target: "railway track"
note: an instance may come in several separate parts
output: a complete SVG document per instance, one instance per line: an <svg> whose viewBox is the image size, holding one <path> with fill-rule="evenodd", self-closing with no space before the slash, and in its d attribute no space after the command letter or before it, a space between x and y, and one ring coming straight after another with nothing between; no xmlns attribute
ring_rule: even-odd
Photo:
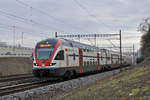
<svg viewBox="0 0 150 100"><path fill-rule="evenodd" d="M9 95L10 94L17 93L18 92L27 90L35 88L44 86L57 83L64 81L65 80L60 80L56 78L46 78L44 79L39 79L35 81L31 82L32 81L25 83L24 83L13 85L8 86L0 87L0 96ZM124 68L123 69L123 70L128 69L128 67ZM83 75L82 77L85 77L89 75L87 75ZM81 77L80 76L79 75L78 77L75 78ZM110 70L110 72L112 71L114 70ZM90 75L92 74L88 74Z"/></svg>
<svg viewBox="0 0 150 100"><path fill-rule="evenodd" d="M6 76L4 77L0 77L0 83L3 82L7 82L12 81L16 80L14 81L18 80L30 78L34 77L33 74L23 74L19 75L9 76L8 77Z"/></svg>
<svg viewBox="0 0 150 100"><path fill-rule="evenodd" d="M57 82L60 82L60 80L54 79L45 79L43 80L34 82L21 84L14 85L10 86L2 87L0 89L0 96L8 95L14 93L26 90L34 88L48 85L53 84Z"/></svg>
<svg viewBox="0 0 150 100"><path fill-rule="evenodd" d="M8 76L0 77L0 88L4 87L11 86L19 84L21 84L25 83L23 84L27 83L36 82L42 80L40 79L35 77L31 74L23 74L19 75L10 76L6 77Z"/></svg>

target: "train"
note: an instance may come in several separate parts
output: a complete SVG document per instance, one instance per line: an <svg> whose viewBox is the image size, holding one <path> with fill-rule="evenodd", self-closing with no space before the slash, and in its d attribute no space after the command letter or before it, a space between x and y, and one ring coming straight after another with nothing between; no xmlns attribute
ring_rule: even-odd
<svg viewBox="0 0 150 100"><path fill-rule="evenodd" d="M107 69L111 69L124 67L129 65L132 63L132 59L130 55L122 55L122 59L121 61L120 58L120 54L121 53L112 51L105 49L101 49L97 47L70 40L66 39L50 38L48 38L37 43L35 47L34 52L33 69L32 69L34 76L39 77L47 76L50 77L63 77L67 78L78 74L82 74L90 72L99 72L103 71Z"/></svg>

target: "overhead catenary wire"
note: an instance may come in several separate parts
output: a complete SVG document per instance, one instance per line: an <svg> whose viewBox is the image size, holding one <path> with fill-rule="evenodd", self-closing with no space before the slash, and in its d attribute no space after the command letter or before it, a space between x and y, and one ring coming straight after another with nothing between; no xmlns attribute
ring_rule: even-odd
<svg viewBox="0 0 150 100"><path fill-rule="evenodd" d="M31 32L28 32L28 31L32 31L32 34L33 32L38 34L39 32L35 32L35 31L33 31L33 28L32 29L22 27L21 26L15 25L18 31L19 30L22 31L22 28L24 32L29 33L31 34ZM32 25L28 22L27 21L23 21L18 19L15 19L17 22L14 23L23 23L28 25ZM12 28L13 25L3 24L3 23L0 23L0 25L4 25L8 27L11 27ZM7 16L5 15L5 17L8 17L9 19L14 20L14 19L11 17L10 16ZM42 34L47 35L43 31ZM27 31L27 30L29 30ZM42 35L40 34L40 35ZM0 14L1 15L1 14Z"/></svg>
<svg viewBox="0 0 150 100"><path fill-rule="evenodd" d="M2 14L10 16L21 20L20 22L27 23L27 22L32 23L32 24L41 26L49 29L53 29L62 31L62 30L54 28L54 27L43 24L40 23L33 20L28 19L23 17L18 16L4 11L5 10L0 9L0 13L2 13ZM19 21L18 19L17 21Z"/></svg>
<svg viewBox="0 0 150 100"><path fill-rule="evenodd" d="M26 24L31 25L31 22L26 22L28 21L21 20L15 17L9 16L11 15L1 13L0 15L4 16L5 17L6 17L12 21L13 20L17 21L14 23L19 23L17 22L22 23ZM14 20L14 18L15 18L15 19Z"/></svg>
<svg viewBox="0 0 150 100"><path fill-rule="evenodd" d="M7 26L7 28L5 27L0 27L2 29L9 30L9 31L13 29L9 29Z"/></svg>
<svg viewBox="0 0 150 100"><path fill-rule="evenodd" d="M0 27L1 25L7 27L8 29L9 27L11 31L13 28L13 26L16 26L14 27L18 29L16 30L26 29L24 28L16 25L11 25L0 23Z"/></svg>
<svg viewBox="0 0 150 100"><path fill-rule="evenodd" d="M20 20L21 21L34 24L37 25L39 24L35 22L37 21L34 22L36 23L32 23L33 20L29 19L26 20L28 21L25 21L26 19L27 18L23 19L17 17L21 17L20 16L16 17L13 17ZM40 26L41 26L49 28L49 26L48 25L44 26L46 25L42 26L44 25L39 25ZM19 1L21 0L17 0L15 1ZM97 18L95 15L94 16ZM33 9L32 7L31 9ZM92 12L88 12L90 13ZM42 23L38 23L40 24ZM85 8L86 8L86 7L85 6ZM88 11L88 10L87 9L87 11ZM6 13L7 13L7 12L6 11ZM43 14L44 14L44 13L43 12ZM5 13L5 15L6 15L6 14ZM91 15L92 15L93 14L91 14ZM22 18L23 18L23 17L22 16ZM55 18L55 17L54 16L54 18ZM17 29L17 26L16 27ZM40 34L41 34L41 33L40 32ZM42 32L42 34L43 34L43 33Z"/></svg>
<svg viewBox="0 0 150 100"><path fill-rule="evenodd" d="M8 28L11 28L12 31L13 26L14 26L18 29L26 29L24 28L16 25L11 25L0 23L0 27L1 25Z"/></svg>
<svg viewBox="0 0 150 100"><path fill-rule="evenodd" d="M78 1L76 0L72 0L82 9L90 16L94 18L95 18L95 20L99 22L98 24L102 23L100 24L103 25L108 29L110 30L112 27L111 26L104 23L99 19L95 16L97 15L95 15L90 12L89 11L89 10Z"/></svg>
<svg viewBox="0 0 150 100"><path fill-rule="evenodd" d="M6 24L0 23L0 28L11 31L13 31L13 29L14 25L10 25ZM37 32L33 32L37 34L38 34L43 37L47 37L49 34ZM21 29L26 29L19 26L16 26L15 24L15 27L16 29L21 31ZM30 34L34 34L30 32L22 31L25 33L29 35ZM3 26L5 27L1 27L1 25Z"/></svg>
<svg viewBox="0 0 150 100"><path fill-rule="evenodd" d="M114 37L114 36L119 39L118 40L120 40L118 36L120 36L119 34L75 34L75 35L72 35L72 34L68 35L68 34L64 35L61 34L61 35L58 35L57 33L56 37L60 37L60 38L86 38L86 40L88 40L89 42L92 42L90 41L90 38L94 38L95 40L96 41L96 37L101 38L103 37L103 38L105 37L105 38L107 37L108 38L108 37L112 37L113 36ZM112 43L112 41L110 39L105 39L105 40L108 40L108 42L113 46L112 48L114 48L118 50L119 48L114 43ZM96 42L95 42L95 46L97 46ZM117 37L116 36L117 36Z"/></svg>
<svg viewBox="0 0 150 100"><path fill-rule="evenodd" d="M17 2L25 6L35 10L36 11L37 11L55 20L56 21L60 21L58 22L64 23L64 22L56 18L45 12L41 10L31 6L28 4L22 1L18 0L16 0Z"/></svg>
<svg viewBox="0 0 150 100"><path fill-rule="evenodd" d="M117 48L120 49L109 39L105 39L109 41L109 42L113 47L117 49Z"/></svg>
<svg viewBox="0 0 150 100"><path fill-rule="evenodd" d="M66 21L61 20L58 18L57 18L43 10L42 11L40 7L40 9L32 6L20 0L14 0L17 2L22 5L26 7L30 7L28 8L35 10L37 12L41 13L43 15L47 16L47 20L50 19L54 20L56 22L66 25L66 24L77 29L83 30L83 28L75 26L69 23L64 22ZM87 31L87 30L84 29L84 31L88 32Z"/></svg>

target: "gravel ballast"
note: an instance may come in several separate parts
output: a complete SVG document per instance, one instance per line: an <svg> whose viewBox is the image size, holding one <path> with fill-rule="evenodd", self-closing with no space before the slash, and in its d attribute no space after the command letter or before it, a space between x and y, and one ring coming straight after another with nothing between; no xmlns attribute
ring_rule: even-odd
<svg viewBox="0 0 150 100"><path fill-rule="evenodd" d="M120 72L119 68L118 70L115 70L101 73L88 76L84 77L79 77L81 78L74 79L67 81L62 82L55 84L50 85L42 87L29 90L26 90L26 91L13 94L1 97L0 96L0 100L50 100L55 97L58 96L64 95L64 93L65 93L79 87L88 85L89 84L94 83L95 81L105 77L108 76L115 74L119 72ZM129 67L125 68L121 69L123 70L128 69Z"/></svg>

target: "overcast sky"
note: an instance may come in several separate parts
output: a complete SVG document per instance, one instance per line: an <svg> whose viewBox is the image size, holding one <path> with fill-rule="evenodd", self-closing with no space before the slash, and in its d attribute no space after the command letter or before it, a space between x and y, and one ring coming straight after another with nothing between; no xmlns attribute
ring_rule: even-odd
<svg viewBox="0 0 150 100"><path fill-rule="evenodd" d="M6 42L9 44L13 45L13 37L14 25L15 27L15 44L22 44L23 46L34 47L36 42L50 37L54 37L54 33L57 31L59 33L75 34L76 33L85 34L91 33L89 34L96 33L119 33L119 29L122 29L123 39L123 46L132 46L133 42L138 49L140 44L140 39L141 33L137 31L137 27L144 18L150 17L150 0L58 0L4 0L0 0L0 40ZM98 40L99 44L102 45L102 40ZM23 31L23 45L21 39Z"/></svg>

